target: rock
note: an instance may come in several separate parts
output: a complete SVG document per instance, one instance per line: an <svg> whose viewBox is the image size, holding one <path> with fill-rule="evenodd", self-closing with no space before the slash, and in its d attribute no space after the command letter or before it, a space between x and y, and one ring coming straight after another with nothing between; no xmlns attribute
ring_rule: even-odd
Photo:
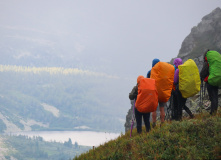
<svg viewBox="0 0 221 160"><path fill-rule="evenodd" d="M202 60L202 56L205 52L208 49L212 50L216 50L220 53L221 43L221 9L217 8L214 10L209 14L203 17L201 22L196 26L192 28L191 32L184 40L182 44L181 48L177 57L183 59L183 62L190 58L194 59L195 58ZM198 62L197 65L199 64Z"/></svg>
<svg viewBox="0 0 221 160"><path fill-rule="evenodd" d="M133 108L134 102L132 99L131 103L131 107L128 111L128 112L126 116L126 121L124 126L125 128L125 132L126 132L131 129L131 127L133 116L134 112L133 114ZM134 118L134 123L133 128L136 128L136 122Z"/></svg>

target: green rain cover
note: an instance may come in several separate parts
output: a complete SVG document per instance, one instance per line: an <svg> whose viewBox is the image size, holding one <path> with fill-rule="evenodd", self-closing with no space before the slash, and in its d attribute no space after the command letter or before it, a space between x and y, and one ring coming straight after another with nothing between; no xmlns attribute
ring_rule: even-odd
<svg viewBox="0 0 221 160"><path fill-rule="evenodd" d="M215 51L208 51L206 55L209 65L209 73L208 82L210 85L217 86L221 86L221 54L219 52Z"/></svg>

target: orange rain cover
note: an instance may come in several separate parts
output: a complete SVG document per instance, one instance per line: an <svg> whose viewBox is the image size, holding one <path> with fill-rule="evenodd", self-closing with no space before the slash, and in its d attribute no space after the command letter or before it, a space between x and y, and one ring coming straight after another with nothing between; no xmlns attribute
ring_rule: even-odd
<svg viewBox="0 0 221 160"><path fill-rule="evenodd" d="M158 93L158 101L160 102L164 102L164 103L168 101L171 95L172 87L173 89L174 75L175 70L174 66L168 63L164 62L159 62L152 68L151 73L151 78L156 80L156 86Z"/></svg>
<svg viewBox="0 0 221 160"><path fill-rule="evenodd" d="M135 105L135 106L139 112L144 113L148 113L156 111L158 104L158 95L157 90L155 84L155 80L153 79L147 78L142 78L140 81L139 85L138 83L138 94L137 99Z"/></svg>

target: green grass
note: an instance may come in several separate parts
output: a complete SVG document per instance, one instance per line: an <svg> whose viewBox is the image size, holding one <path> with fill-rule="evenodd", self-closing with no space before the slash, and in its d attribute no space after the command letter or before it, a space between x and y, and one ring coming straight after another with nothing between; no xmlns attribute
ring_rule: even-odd
<svg viewBox="0 0 221 160"><path fill-rule="evenodd" d="M134 129L132 133L132 137L130 137L130 132L127 132L124 136L123 134L118 138L96 148L92 149L85 153L79 156L74 158L74 160L93 160L97 159L112 160L123 160L154 159L166 159L170 160L177 159L177 160L184 159L221 159L221 111L219 110L216 116L211 116L207 113L198 114L194 119L183 119L183 121L176 121L166 122L161 128L159 125L153 129L148 133L144 132L140 135L136 133L136 129Z"/></svg>

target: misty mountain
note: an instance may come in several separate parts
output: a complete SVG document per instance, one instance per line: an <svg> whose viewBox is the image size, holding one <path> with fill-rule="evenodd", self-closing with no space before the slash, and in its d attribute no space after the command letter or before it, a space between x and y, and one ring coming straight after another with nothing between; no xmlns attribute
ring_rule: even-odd
<svg viewBox="0 0 221 160"><path fill-rule="evenodd" d="M8 66L0 65L0 126L1 132L8 132L38 130L82 130L105 131L119 132L123 131L124 118L126 111L127 98L128 94L124 94L127 87L119 78L93 72L79 70L77 69L51 68L24 67L18 66ZM126 95L124 99L121 99L122 95Z"/></svg>
<svg viewBox="0 0 221 160"><path fill-rule="evenodd" d="M16 27L8 26L0 26L2 34L3 34L0 39L1 42L0 47L1 58L0 63L3 64L12 65L33 66L40 67L44 66L49 67L81 67L80 59L76 59L74 55L78 52L80 52L81 48L80 43L77 47L77 44L71 43L72 39L68 40L66 39L71 37L68 37L62 34L57 34L29 28ZM69 42L71 44L66 44Z"/></svg>
<svg viewBox="0 0 221 160"><path fill-rule="evenodd" d="M203 17L201 22L196 26L191 29L191 33L185 38L180 49L179 53L177 57L178 57L182 58L185 62L188 58L195 58L202 57L206 50L208 49L213 50L217 50L219 53L221 50L221 9L218 7L209 14Z"/></svg>
<svg viewBox="0 0 221 160"><path fill-rule="evenodd" d="M88 43L83 40L89 38L86 33L80 35L75 32L66 32L66 30L59 30L58 27L46 26L47 22L38 25L43 19L36 21L27 15L22 15L26 18L15 21L20 15L14 15L15 20L12 24L0 25L0 53L1 57L0 62L0 113L0 124L2 132L10 132L22 130L76 130L83 127L89 130L99 130L119 132L123 130L124 117L129 104L128 99L129 88L133 83L124 76L118 78L116 71L120 71L124 66L115 65L114 58L108 50L106 52L110 55L106 58L102 57L103 52L99 50L99 47L94 48L95 43ZM75 74L65 75L62 73L52 74L44 71L39 73L18 71L23 67L29 67L33 69L44 68L61 68L70 70L75 69L86 74ZM58 13L62 20L69 17L63 17ZM85 48L86 44L90 51ZM13 68L8 70L5 67ZM88 41L93 42L94 40Z"/></svg>
<svg viewBox="0 0 221 160"><path fill-rule="evenodd" d="M16 25L14 26L6 26L0 25L0 31L1 35L0 40L0 56L1 54L0 64L6 65L10 65L42 67L53 67L76 68L98 72L102 72L114 75L118 75L126 68L114 60L119 57L116 57L108 50L104 52L99 49L99 46L92 46L95 44L89 44L83 40L85 36L76 35L72 33L61 32L53 31L49 31L45 29L40 29L36 27L28 28ZM110 55L105 58L103 55ZM125 64L130 62L124 61ZM128 73L122 72L126 75ZM112 47L110 43L110 48ZM87 45L87 48L84 46Z"/></svg>

